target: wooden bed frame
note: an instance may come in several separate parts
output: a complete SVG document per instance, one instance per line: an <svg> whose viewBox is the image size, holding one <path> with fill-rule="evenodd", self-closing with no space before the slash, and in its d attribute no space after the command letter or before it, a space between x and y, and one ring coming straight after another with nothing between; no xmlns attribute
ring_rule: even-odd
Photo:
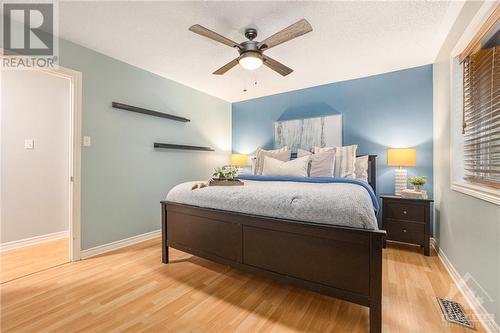
<svg viewBox="0 0 500 333"><path fill-rule="evenodd" d="M162 260L166 265L169 261L169 246L173 248L226 265L274 279L279 281L369 307L370 313L370 333L382 332L382 247L386 231L360 229L259 216L192 206L162 201ZM370 154L369 183L375 188L376 168L375 170L376 156Z"/></svg>

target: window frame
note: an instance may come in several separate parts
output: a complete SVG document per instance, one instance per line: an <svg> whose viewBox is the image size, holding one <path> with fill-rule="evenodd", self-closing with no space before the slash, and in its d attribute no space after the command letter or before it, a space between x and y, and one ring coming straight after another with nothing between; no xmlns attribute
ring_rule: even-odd
<svg viewBox="0 0 500 333"><path fill-rule="evenodd" d="M462 170L457 173L457 165L454 156L455 150L458 144L456 138L457 130L462 133L462 127L457 129L457 119L461 123L463 111L462 104L456 101L463 101L463 82L458 82L455 75L457 70L463 71L461 64L457 66L457 59L466 48L467 48L480 32L488 19L496 9L497 5L495 2L487 3L486 1L475 16L454 48L450 57L450 117L450 186L453 191L459 192L500 206L500 190L488 186L473 182L468 182L462 178L463 174L463 165L460 166ZM458 83L461 89L456 89L457 82ZM463 161L463 150L460 153Z"/></svg>

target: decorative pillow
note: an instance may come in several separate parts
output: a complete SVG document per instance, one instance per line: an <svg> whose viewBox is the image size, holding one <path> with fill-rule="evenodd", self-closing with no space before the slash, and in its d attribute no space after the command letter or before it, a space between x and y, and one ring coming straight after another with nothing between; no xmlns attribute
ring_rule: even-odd
<svg viewBox="0 0 500 333"><path fill-rule="evenodd" d="M288 147L284 147L276 150L265 150L257 147L256 153L256 157L255 161L253 165L253 175L262 175L262 172L264 164L264 160L266 156L272 157L281 161L289 161L290 159L291 153Z"/></svg>
<svg viewBox="0 0 500 333"><path fill-rule="evenodd" d="M356 161L354 164L354 173L355 177L354 178L361 180L367 183L368 183L368 155L362 155L364 156L356 157Z"/></svg>
<svg viewBox="0 0 500 333"><path fill-rule="evenodd" d="M267 176L279 176L302 177L307 177L307 173L309 162L309 156L307 156L288 161L282 161L265 155L264 159L264 163L262 175Z"/></svg>
<svg viewBox="0 0 500 333"><path fill-rule="evenodd" d="M320 153L312 154L310 158L311 160L309 172L309 177L334 177L335 159L335 150L328 150Z"/></svg>
<svg viewBox="0 0 500 333"><path fill-rule="evenodd" d="M355 178L363 181L368 183L368 155L364 155L364 156L357 157L355 161Z"/></svg>
<svg viewBox="0 0 500 333"><path fill-rule="evenodd" d="M313 152L314 154L323 152L333 150L335 150L335 147L313 147Z"/></svg>
<svg viewBox="0 0 500 333"><path fill-rule="evenodd" d="M355 178L355 165L357 145L349 145L351 146L335 147L314 147L314 153L317 153L331 150L335 150L335 164L334 177L343 178Z"/></svg>
<svg viewBox="0 0 500 333"><path fill-rule="evenodd" d="M255 175L256 173L255 174L256 168L256 160L257 160L256 156L250 156L249 159L250 157L251 170L251 174Z"/></svg>
<svg viewBox="0 0 500 333"><path fill-rule="evenodd" d="M307 150L302 149L298 148L297 153L297 158L303 157L305 156L309 156L313 154L313 153Z"/></svg>

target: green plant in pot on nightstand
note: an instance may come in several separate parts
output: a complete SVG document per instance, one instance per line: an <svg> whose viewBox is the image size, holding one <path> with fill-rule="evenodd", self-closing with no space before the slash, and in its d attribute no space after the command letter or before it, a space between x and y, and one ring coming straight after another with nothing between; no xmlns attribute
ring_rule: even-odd
<svg viewBox="0 0 500 333"><path fill-rule="evenodd" d="M412 186L413 184L414 191L419 192L421 192L423 188L423 186L426 182L426 176L417 176L415 177L411 177L409 178L409 182Z"/></svg>

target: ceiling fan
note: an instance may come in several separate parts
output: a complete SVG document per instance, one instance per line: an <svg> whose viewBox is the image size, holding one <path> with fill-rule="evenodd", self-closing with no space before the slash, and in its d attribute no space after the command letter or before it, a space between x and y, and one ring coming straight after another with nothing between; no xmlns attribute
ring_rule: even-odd
<svg viewBox="0 0 500 333"><path fill-rule="evenodd" d="M263 64L275 71L283 76L290 74L294 70L263 54L263 52L273 47L312 31L312 27L306 19L302 19L297 22L278 32L260 42L254 41L257 36L257 30L253 28L246 28L245 35L248 40L241 43L238 43L219 34L200 25L196 24L188 29L193 32L221 43L238 49L239 56L230 62L213 72L216 75L222 75L239 63L244 69L253 70L258 68Z"/></svg>

